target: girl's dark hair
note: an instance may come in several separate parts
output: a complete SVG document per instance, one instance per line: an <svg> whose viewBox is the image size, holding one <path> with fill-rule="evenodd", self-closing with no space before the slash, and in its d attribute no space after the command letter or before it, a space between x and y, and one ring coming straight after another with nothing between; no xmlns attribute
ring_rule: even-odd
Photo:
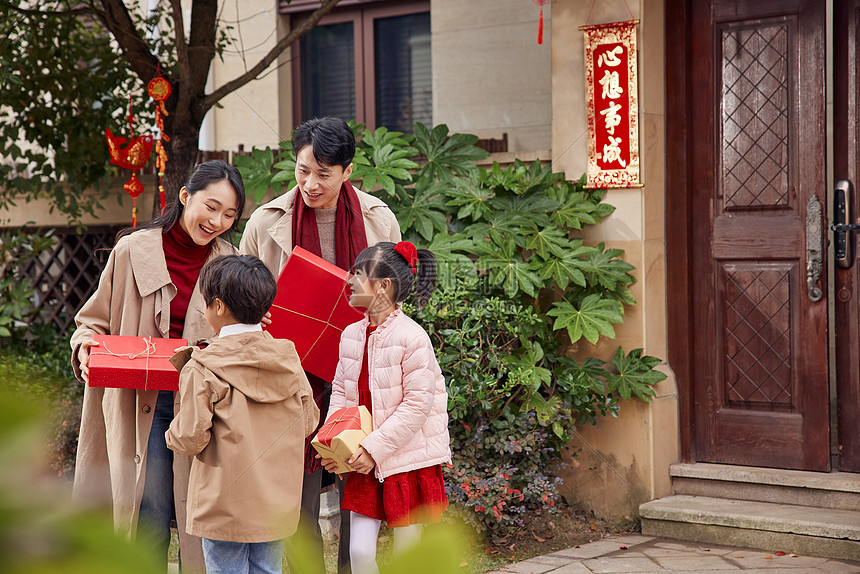
<svg viewBox="0 0 860 574"><path fill-rule="evenodd" d="M435 287L437 275L435 256L428 249L417 249L418 264L417 269L417 275L413 275L411 267L405 258L394 249L395 244L391 242L380 242L363 250L357 257L352 269L361 269L372 280L390 279L394 285L395 293L395 303L402 303L412 292L414 303L420 308L427 303Z"/></svg>
<svg viewBox="0 0 860 574"><path fill-rule="evenodd" d="M251 255L224 255L214 259L203 267L200 274L200 289L207 307L212 305L216 298L220 299L227 307L235 319L245 324L254 324L259 323L272 304L277 293L277 285L273 275L261 260Z"/></svg>
<svg viewBox="0 0 860 574"><path fill-rule="evenodd" d="M316 161L322 165L333 166L338 165L345 169L349 166L355 156L355 136L348 124L342 119L334 117L323 117L309 120L303 123L295 129L292 138L292 148L295 155L308 145L312 146L313 155Z"/></svg>
<svg viewBox="0 0 860 574"><path fill-rule="evenodd" d="M245 199L245 191L243 181L238 171L235 167L221 160L214 160L202 163L197 166L185 185L190 197L212 184L227 180L235 192L237 203L237 210L232 226L220 236L229 242L233 231L238 231L238 226L244 209ZM154 228L162 228L163 231L167 231L180 221L184 208L177 195L176 200L166 206L164 212L159 216L137 227L130 227L120 230L117 235L115 241L135 231Z"/></svg>

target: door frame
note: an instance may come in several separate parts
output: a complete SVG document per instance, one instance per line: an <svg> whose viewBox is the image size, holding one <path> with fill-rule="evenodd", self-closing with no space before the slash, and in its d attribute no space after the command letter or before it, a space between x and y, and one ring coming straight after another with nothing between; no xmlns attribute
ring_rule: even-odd
<svg viewBox="0 0 860 574"><path fill-rule="evenodd" d="M686 119L691 116L691 101L687 94L691 63L690 38L691 29L689 0L665 0L664 8L665 30L672 30L677 41L672 44L666 42L665 52L666 158L665 171L666 199L665 203L666 270L667 292L670 296L667 302L668 360L675 374L678 388L680 455L683 462L696 461L692 373L692 341L689 334L693 332L692 293L692 202L688 192L692 185L689 155L691 142Z"/></svg>
<svg viewBox="0 0 860 574"><path fill-rule="evenodd" d="M857 293L860 282L860 252L857 248L858 234L854 235L854 263L850 269L834 269L834 314L838 444L839 448L839 469L852 472L860 472L860 422L857 415L860 410L860 353L852 352L860 347L860 293ZM834 108L833 135L834 159L833 163L834 181L849 179L854 185L854 219L860 216L857 201L860 182L860 125L860 99L854 87L860 85L860 64L857 60L860 41L860 0L834 0L833 96ZM841 349L849 349L849 352L837 352Z"/></svg>

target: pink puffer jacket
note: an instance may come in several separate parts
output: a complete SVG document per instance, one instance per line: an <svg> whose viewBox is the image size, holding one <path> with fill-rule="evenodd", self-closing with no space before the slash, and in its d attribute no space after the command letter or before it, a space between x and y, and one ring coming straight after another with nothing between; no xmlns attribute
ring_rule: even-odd
<svg viewBox="0 0 860 574"><path fill-rule="evenodd" d="M371 334L368 345L368 363L369 385L372 397L373 432L360 443L377 462L375 472L380 481L389 476L450 461L447 404L447 394L444 380L428 335L423 328L401 311L399 307ZM367 318L346 327L341 337L340 356L332 386L332 395L327 419L337 409L358 405L358 383L368 322Z"/></svg>

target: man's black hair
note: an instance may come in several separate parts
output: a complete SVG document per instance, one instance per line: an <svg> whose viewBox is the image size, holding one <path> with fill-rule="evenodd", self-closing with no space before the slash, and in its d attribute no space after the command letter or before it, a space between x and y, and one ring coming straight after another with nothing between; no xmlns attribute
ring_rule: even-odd
<svg viewBox="0 0 860 574"><path fill-rule="evenodd" d="M296 128L292 137L293 151L297 157L301 150L310 145L315 159L321 165L333 166L338 165L345 169L351 164L355 154L355 137L350 127L344 120L334 117L322 117L306 121Z"/></svg>

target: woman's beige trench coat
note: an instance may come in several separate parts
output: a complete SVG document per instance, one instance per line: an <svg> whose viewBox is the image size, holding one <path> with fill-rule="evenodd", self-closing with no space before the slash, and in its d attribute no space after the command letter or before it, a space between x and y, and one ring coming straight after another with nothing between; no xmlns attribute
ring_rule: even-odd
<svg viewBox="0 0 860 574"><path fill-rule="evenodd" d="M74 483L74 497L87 503L112 505L115 529L131 537L135 535L146 473L146 450L158 391L86 387L84 397ZM177 294L167 269L162 243L162 229L156 228L138 231L122 238L112 250L96 291L76 316L77 329L71 337L72 361L76 376L80 379L79 346L97 333L130 336L169 337L170 301ZM191 345L215 335L204 316L205 303L197 285L191 296L182 335ZM174 455L174 490L177 524L184 526L186 498L191 458L184 455ZM204 571L200 539L187 534L179 527L181 553L184 571ZM236 251L228 242L216 238L209 259ZM178 411L178 393L173 411Z"/></svg>

